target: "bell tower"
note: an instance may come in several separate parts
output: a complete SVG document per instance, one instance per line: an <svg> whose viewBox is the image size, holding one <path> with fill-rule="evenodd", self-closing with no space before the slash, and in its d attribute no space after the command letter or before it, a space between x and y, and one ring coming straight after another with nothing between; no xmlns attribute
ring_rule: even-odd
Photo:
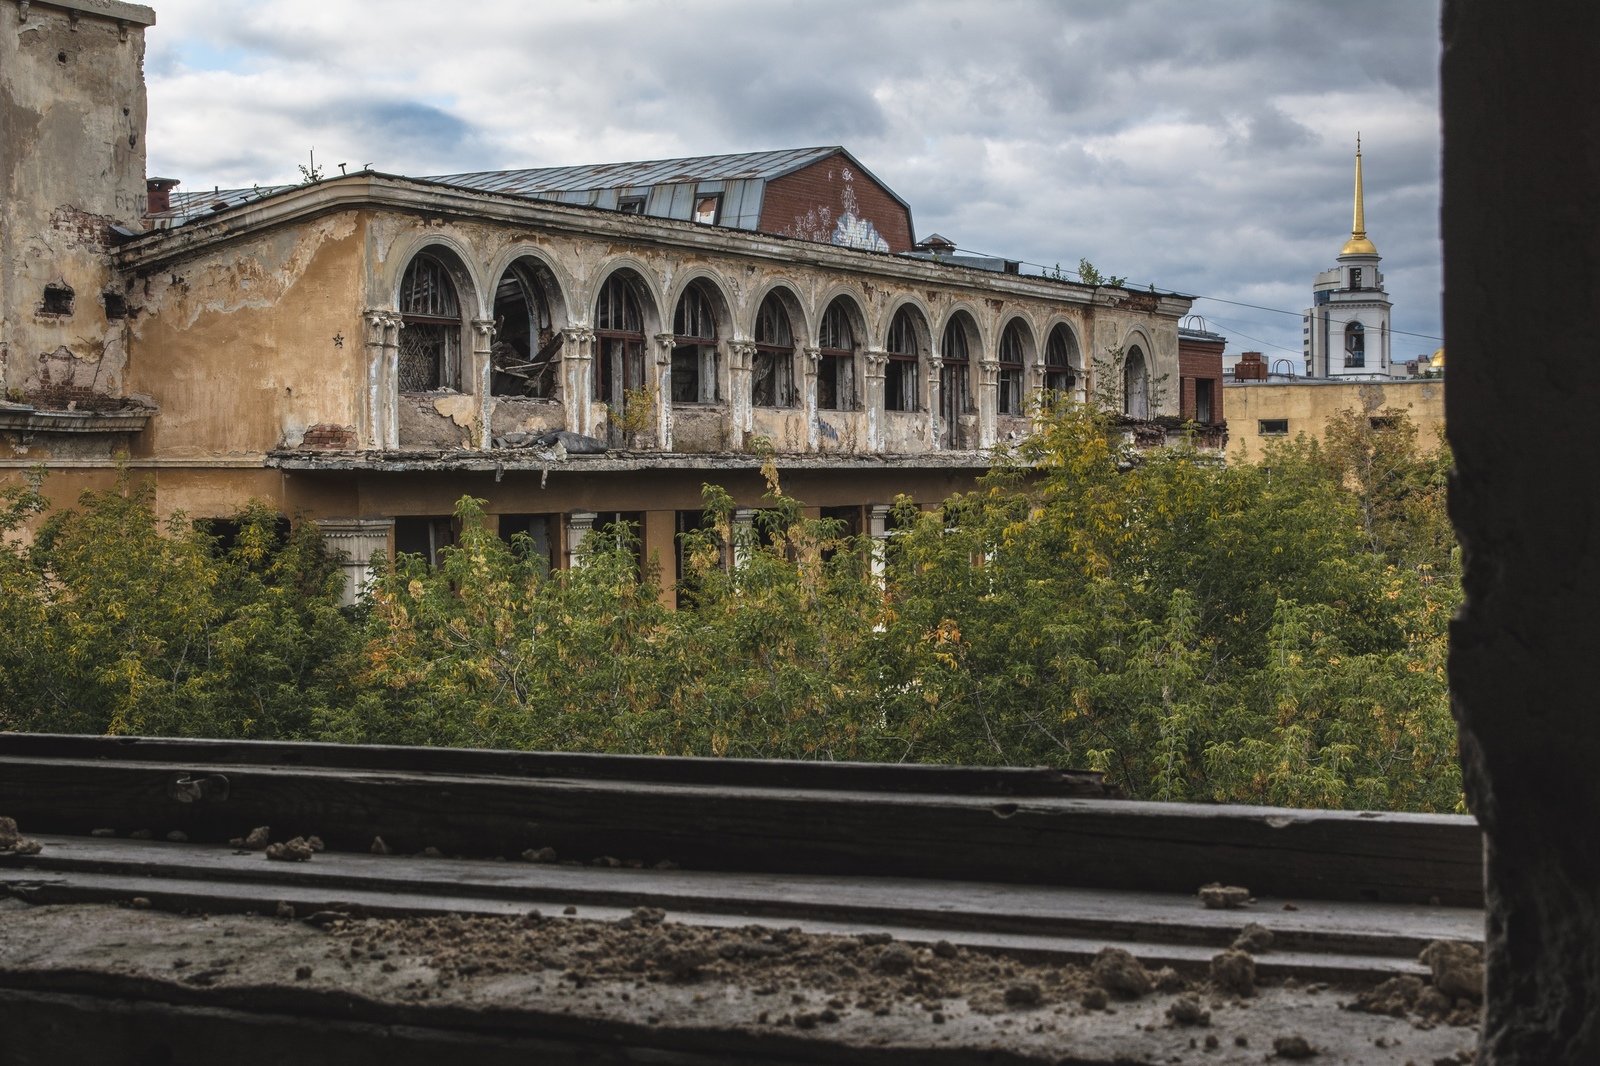
<svg viewBox="0 0 1600 1066"><path fill-rule="evenodd" d="M1352 231L1336 258L1337 266L1316 275L1313 287L1313 304L1303 315L1303 348L1308 378L1386 378L1391 375L1390 322L1392 305L1384 289L1378 251L1366 232L1361 144L1359 133L1356 142Z"/></svg>

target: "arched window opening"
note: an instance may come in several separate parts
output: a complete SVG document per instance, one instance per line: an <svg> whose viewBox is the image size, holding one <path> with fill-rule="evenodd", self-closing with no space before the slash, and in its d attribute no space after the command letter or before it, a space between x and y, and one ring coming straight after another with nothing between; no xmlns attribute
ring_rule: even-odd
<svg viewBox="0 0 1600 1066"><path fill-rule="evenodd" d="M971 410L970 377L970 363L968 334L960 316L952 318L945 328L941 346L940 375L941 397L940 401L944 443L948 447L958 447L961 441L959 418Z"/></svg>
<svg viewBox="0 0 1600 1066"><path fill-rule="evenodd" d="M919 359L915 329L909 310L902 306L892 321L886 342L885 391L885 406L887 410L909 412L918 411L918 391L917 384Z"/></svg>
<svg viewBox="0 0 1600 1066"><path fill-rule="evenodd" d="M1363 368L1365 364L1365 336L1364 326L1358 321L1352 321L1345 326L1345 360L1344 364L1346 368Z"/></svg>
<svg viewBox="0 0 1600 1066"><path fill-rule="evenodd" d="M756 406L775 407L793 407L795 398L794 379L794 342L789 315L782 301L776 293L769 293L758 310L755 327L755 351L752 363L753 402Z"/></svg>
<svg viewBox="0 0 1600 1066"><path fill-rule="evenodd" d="M432 256L420 253L410 263L402 280L400 306L403 326L400 332L398 359L398 391L405 393L459 388L462 319L456 290L444 265Z"/></svg>
<svg viewBox="0 0 1600 1066"><path fill-rule="evenodd" d="M680 299L674 317L674 345L671 370L671 398L673 403L713 403L719 399L716 333L716 323L711 303L702 287L691 283Z"/></svg>
<svg viewBox="0 0 1600 1066"><path fill-rule="evenodd" d="M1007 326L1002 335L998 357L998 413L1004 415L1021 415L1023 411L1023 389L1024 352L1022 326L1018 320L1013 319Z"/></svg>
<svg viewBox="0 0 1600 1066"><path fill-rule="evenodd" d="M1149 383L1148 370L1143 352L1139 346L1135 345L1130 348L1126 357L1124 369L1124 413L1132 418L1144 420L1150 418L1149 399Z"/></svg>
<svg viewBox="0 0 1600 1066"><path fill-rule="evenodd" d="M495 337L491 350L492 374L491 391L493 395L553 398L557 395L557 368L564 335L554 327L548 305L535 278L520 267L514 266L506 271L496 288L494 308Z"/></svg>
<svg viewBox="0 0 1600 1066"><path fill-rule="evenodd" d="M1065 325L1058 325L1052 332L1047 343L1045 359L1045 376L1044 387L1048 391L1063 395L1070 395L1076 387L1077 348L1075 339Z"/></svg>
<svg viewBox="0 0 1600 1066"><path fill-rule="evenodd" d="M627 278L619 272L612 275L601 289L595 315L598 371L594 376L594 398L619 410L625 406L625 393L645 386L644 325L637 294Z"/></svg>
<svg viewBox="0 0 1600 1066"><path fill-rule="evenodd" d="M817 391L819 408L830 410L852 410L855 403L854 371L855 341L843 298L835 300L824 313L819 331L819 349Z"/></svg>

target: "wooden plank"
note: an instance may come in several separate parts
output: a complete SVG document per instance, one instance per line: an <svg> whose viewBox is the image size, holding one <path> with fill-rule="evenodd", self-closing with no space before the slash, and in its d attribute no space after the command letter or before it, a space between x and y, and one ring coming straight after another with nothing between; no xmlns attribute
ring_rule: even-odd
<svg viewBox="0 0 1600 1066"><path fill-rule="evenodd" d="M1099 772L1035 768L878 764L813 761L611 755L442 748L192 739L0 733L0 756L208 765L273 765L521 777L548 777L690 784L1014 796L1080 796L1114 798Z"/></svg>
<svg viewBox="0 0 1600 1066"><path fill-rule="evenodd" d="M632 906L653 902L642 894L634 904L584 901L565 893L536 894L519 900L473 894L464 887L450 894L297 884L195 880L172 877L40 870L25 877L0 869L0 884L30 904L123 903L137 895L159 909L188 914L273 914L278 903L289 903L300 917L325 911L372 917L467 915L521 915L534 908L555 917L568 906L576 907L572 918L612 922L631 913ZM867 932L884 933L913 946L931 946L942 939L960 947L1055 963L1090 963L1105 946L1120 947L1137 956L1148 969L1170 966L1184 974L1203 975L1220 948L1213 944L1122 937L1085 930L1076 935L985 929L955 929L916 922L918 915L904 914L896 921L854 920L839 916L806 915L781 917L781 926L815 934L854 935ZM1430 971L1411 950L1387 955L1315 945L1307 948L1274 951L1256 956L1256 971L1263 977L1295 976L1300 979L1347 982L1380 981L1397 974L1427 975ZM668 917L675 922L710 927L737 928L755 924L780 925L770 913L671 909Z"/></svg>
<svg viewBox="0 0 1600 1066"><path fill-rule="evenodd" d="M256 884L261 893L295 888L335 894L343 890L398 893L413 898L464 895L528 906L530 900L629 908L639 906L784 921L806 919L854 922L864 927L913 924L923 928L1094 937L1107 941L1189 944L1215 951L1230 944L1246 922L1259 922L1275 933L1277 949L1414 957L1434 939L1482 940L1482 911L1461 908L1303 901L1287 912L1277 900L1228 911L1206 909L1191 895L907 879L620 869L325 853L306 863L271 863L261 855L203 846L137 841L47 837L41 855L0 859L0 877L20 884L22 865L40 871Z"/></svg>
<svg viewBox="0 0 1600 1066"><path fill-rule="evenodd" d="M406 853L433 846L448 854L515 856L530 847L553 846L566 856L673 861L693 869L957 879L1189 893L1211 880L1243 885L1258 894L1294 899L1338 899L1476 906L1481 904L1481 839L1475 822L1463 817L1154 803L1041 796L1008 798L973 795L681 784L610 779L515 777L231 763L211 764L0 756L0 806L30 831L86 835L93 828L183 830L195 841L220 842L266 823L284 836L316 833L337 850L364 851L375 835ZM171 792L175 777L224 770L228 785L226 800L181 802Z"/></svg>

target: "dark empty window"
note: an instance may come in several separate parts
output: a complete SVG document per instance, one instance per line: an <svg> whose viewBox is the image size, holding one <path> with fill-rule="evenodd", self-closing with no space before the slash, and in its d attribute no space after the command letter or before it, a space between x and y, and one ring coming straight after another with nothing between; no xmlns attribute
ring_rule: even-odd
<svg viewBox="0 0 1600 1066"><path fill-rule="evenodd" d="M439 566L441 550L456 543L458 533L456 520L450 515L435 515L431 516L397 516L394 521L394 539L396 555L405 554L420 556L431 566Z"/></svg>
<svg viewBox="0 0 1600 1066"><path fill-rule="evenodd" d="M434 257L422 253L412 260L402 281L400 308L402 319L398 358L398 387L400 392L419 392L458 388L462 321L456 290L444 265Z"/></svg>
<svg viewBox="0 0 1600 1066"><path fill-rule="evenodd" d="M617 209L623 213L643 215L645 210L646 198L642 196L624 196L619 198Z"/></svg>
<svg viewBox="0 0 1600 1066"><path fill-rule="evenodd" d="M970 410L970 396L969 379L970 369L968 333L960 318L952 318L945 328L941 346L940 373L941 396L940 400L944 442L947 447L957 447L961 441L960 435L959 418Z"/></svg>
<svg viewBox="0 0 1600 1066"><path fill-rule="evenodd" d="M1263 436L1286 436L1288 432L1288 419L1263 419L1258 421L1258 433Z"/></svg>
<svg viewBox="0 0 1600 1066"><path fill-rule="evenodd" d="M526 558L540 562L547 572L557 568L556 551L559 544L560 514L503 514L498 517L498 532L500 537Z"/></svg>
<svg viewBox="0 0 1600 1066"><path fill-rule="evenodd" d="M1352 290L1359 290L1363 289L1363 273L1362 268L1352 268L1350 273Z"/></svg>
<svg viewBox="0 0 1600 1066"><path fill-rule="evenodd" d="M713 403L719 398L716 333L716 324L711 303L704 289L698 284L691 284L680 299L674 318L674 344L671 363L671 398L674 403Z"/></svg>
<svg viewBox="0 0 1600 1066"><path fill-rule="evenodd" d="M598 538L594 543L595 550L607 550L619 548L631 551L636 575L642 571L643 559L643 512L634 511L630 512L599 512L594 520L591 536Z"/></svg>
<svg viewBox="0 0 1600 1066"><path fill-rule="evenodd" d="M102 293L106 317L109 320L113 320L126 318L128 312L126 300L122 294L110 291Z"/></svg>
<svg viewBox="0 0 1600 1066"><path fill-rule="evenodd" d="M40 314L67 316L73 314L75 290L63 284L47 284L44 289L39 310Z"/></svg>
<svg viewBox="0 0 1600 1066"><path fill-rule="evenodd" d="M831 410L853 410L855 400L854 381L854 336L842 297L834 301L824 313L819 332L819 344L817 402L819 408Z"/></svg>
<svg viewBox="0 0 1600 1066"><path fill-rule="evenodd" d="M495 334L490 354L493 367L491 392L496 395L554 398L556 394L558 364L564 336L554 326L538 281L530 268L515 264L502 276L496 290L494 310Z"/></svg>
<svg viewBox="0 0 1600 1066"><path fill-rule="evenodd" d="M919 361L916 333L909 309L902 307L895 315L887 337L885 375L885 409L895 411L912 412L918 410L918 391L917 384Z"/></svg>
<svg viewBox="0 0 1600 1066"><path fill-rule="evenodd" d="M1195 405L1194 420L1201 423L1210 423L1214 421L1214 395L1215 379L1204 379L1195 379L1194 386Z"/></svg>
<svg viewBox="0 0 1600 1066"><path fill-rule="evenodd" d="M775 292L765 298L758 312L755 330L755 350L752 361L752 397L754 405L772 407L791 407L794 403L794 344L790 318L782 301Z"/></svg>
<svg viewBox="0 0 1600 1066"><path fill-rule="evenodd" d="M1051 333L1047 343L1045 358L1045 390L1061 394L1072 394L1076 385L1077 345L1074 336L1065 325L1057 325Z"/></svg>
<svg viewBox="0 0 1600 1066"><path fill-rule="evenodd" d="M620 272L611 276L602 287L596 310L597 369L593 376L593 397L621 411L625 403L625 392L641 389L645 383L644 328L638 297L628 279Z"/></svg>
<svg viewBox="0 0 1600 1066"><path fill-rule="evenodd" d="M1345 360L1344 364L1346 368L1361 368L1365 366L1365 344L1364 327L1360 322L1352 321L1345 327Z"/></svg>
<svg viewBox="0 0 1600 1066"><path fill-rule="evenodd" d="M1005 415L1021 415L1023 411L1022 389L1024 366L1024 352L1022 326L1018 320L1013 319L1007 326L1001 338L998 362L998 413Z"/></svg>

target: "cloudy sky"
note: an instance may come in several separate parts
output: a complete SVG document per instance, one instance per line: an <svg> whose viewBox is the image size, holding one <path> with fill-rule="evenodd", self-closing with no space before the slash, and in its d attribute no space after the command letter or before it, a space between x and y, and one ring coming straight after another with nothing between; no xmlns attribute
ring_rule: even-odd
<svg viewBox="0 0 1600 1066"><path fill-rule="evenodd" d="M1296 312L1291 316L1202 299L1194 309L1239 349L1297 358L1312 273L1330 266L1349 229L1353 138L1363 134L1368 232L1380 250L1396 317L1396 357L1432 351L1439 328L1437 6L1434 0L948 0L636 0L154 0L159 22L148 34L150 173L182 178L187 189L293 181L313 145L319 163L415 174L641 159L841 143L912 204L918 235L939 231L967 249L1066 268L1082 257L1134 283Z"/></svg>

